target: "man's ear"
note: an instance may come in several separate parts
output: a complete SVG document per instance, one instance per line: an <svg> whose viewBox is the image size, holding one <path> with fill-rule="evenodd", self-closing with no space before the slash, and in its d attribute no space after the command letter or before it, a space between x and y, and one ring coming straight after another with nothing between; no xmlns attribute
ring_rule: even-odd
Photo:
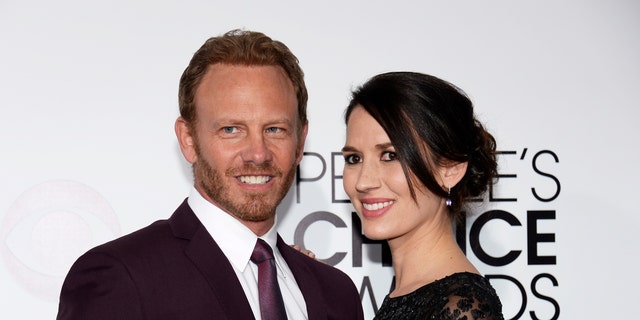
<svg viewBox="0 0 640 320"><path fill-rule="evenodd" d="M443 186L449 188L453 188L464 176L467 170L468 162L459 162L457 163L452 163L445 166L441 167L441 181Z"/></svg>
<svg viewBox="0 0 640 320"><path fill-rule="evenodd" d="M197 159L197 155L195 143L196 143L195 139L192 134L188 123L183 117L178 117L175 123L174 127L175 131L182 153L184 157L189 163L194 164Z"/></svg>
<svg viewBox="0 0 640 320"><path fill-rule="evenodd" d="M297 145L298 150L296 150L298 155L296 162L298 164L300 163L303 157L304 146L305 144L306 138L308 131L308 122L305 122L300 130L302 130L301 131L299 135L298 147Z"/></svg>

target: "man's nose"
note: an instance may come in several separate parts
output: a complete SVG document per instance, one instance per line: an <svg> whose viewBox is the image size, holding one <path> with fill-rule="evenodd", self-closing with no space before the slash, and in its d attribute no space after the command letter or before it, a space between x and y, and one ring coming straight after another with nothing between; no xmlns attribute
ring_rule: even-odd
<svg viewBox="0 0 640 320"><path fill-rule="evenodd" d="M256 165L260 165L264 163L272 161L272 153L268 146L267 142L264 136L260 134L253 134L248 137L245 148L243 151L242 156L243 161L252 163Z"/></svg>

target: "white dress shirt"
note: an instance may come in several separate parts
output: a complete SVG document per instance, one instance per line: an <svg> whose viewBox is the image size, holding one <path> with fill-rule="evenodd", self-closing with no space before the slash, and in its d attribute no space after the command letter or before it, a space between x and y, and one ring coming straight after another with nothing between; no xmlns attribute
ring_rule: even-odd
<svg viewBox="0 0 640 320"><path fill-rule="evenodd" d="M250 258L258 237L249 229L238 220L203 198L196 189L192 188L187 202L190 207L220 248L231 264L244 291L256 319L261 320L258 291L258 270L257 265L251 262ZM277 216L275 224L267 233L260 237L270 245L273 250L277 269L278 282L283 298L288 319L308 319L304 298L291 271L277 248L277 234L275 226L277 222Z"/></svg>

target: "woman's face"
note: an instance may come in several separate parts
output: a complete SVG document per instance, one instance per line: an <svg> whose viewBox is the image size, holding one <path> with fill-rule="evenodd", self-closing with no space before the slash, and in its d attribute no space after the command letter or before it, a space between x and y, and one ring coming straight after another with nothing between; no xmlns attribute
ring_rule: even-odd
<svg viewBox="0 0 640 320"><path fill-rule="evenodd" d="M364 234L369 238L379 240L385 239L389 240L419 233L421 229L426 232L441 223L440 219L447 216L443 199L432 194L422 185L414 182L414 189L416 193L416 202L411 196L409 187L400 163L396 157L396 151L387 134L374 118L361 107L357 106L352 112L348 120L346 142L343 152L345 163L343 174L343 186L362 222Z"/></svg>

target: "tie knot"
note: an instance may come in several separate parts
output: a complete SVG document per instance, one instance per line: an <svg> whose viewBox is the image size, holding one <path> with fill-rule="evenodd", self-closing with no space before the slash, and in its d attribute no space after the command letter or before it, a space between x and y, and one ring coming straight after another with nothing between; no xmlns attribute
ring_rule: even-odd
<svg viewBox="0 0 640 320"><path fill-rule="evenodd" d="M251 256L251 261L257 264L269 259L273 259L273 252L270 246L263 240L259 238L258 239L253 252Z"/></svg>

